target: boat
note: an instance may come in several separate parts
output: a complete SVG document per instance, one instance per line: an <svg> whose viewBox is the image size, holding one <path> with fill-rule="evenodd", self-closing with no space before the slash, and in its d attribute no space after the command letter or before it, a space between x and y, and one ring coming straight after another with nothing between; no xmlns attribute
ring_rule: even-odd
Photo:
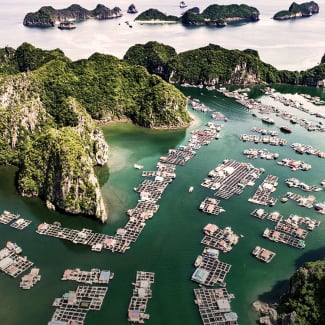
<svg viewBox="0 0 325 325"><path fill-rule="evenodd" d="M144 166L139 164L134 164L134 168L136 169L140 169L139 170L144 168Z"/></svg>
<svg viewBox="0 0 325 325"><path fill-rule="evenodd" d="M180 6L179 4L180 8L186 8L187 6L185 2L184 1L180 1Z"/></svg>
<svg viewBox="0 0 325 325"><path fill-rule="evenodd" d="M198 255L194 263L194 266L197 267L198 267L202 264L203 258L201 255Z"/></svg>
<svg viewBox="0 0 325 325"><path fill-rule="evenodd" d="M59 29L64 30L68 30L75 29L76 27L76 26L73 22L67 21L63 22L61 22L58 27Z"/></svg>
<svg viewBox="0 0 325 325"><path fill-rule="evenodd" d="M289 127L285 126L281 126L280 129L283 133L291 133L292 131Z"/></svg>
<svg viewBox="0 0 325 325"><path fill-rule="evenodd" d="M191 186L188 191L191 193L192 191L193 193L194 188L195 187Z"/></svg>
<svg viewBox="0 0 325 325"><path fill-rule="evenodd" d="M274 120L269 117L263 117L262 120L264 123L270 124L274 124L275 123Z"/></svg>

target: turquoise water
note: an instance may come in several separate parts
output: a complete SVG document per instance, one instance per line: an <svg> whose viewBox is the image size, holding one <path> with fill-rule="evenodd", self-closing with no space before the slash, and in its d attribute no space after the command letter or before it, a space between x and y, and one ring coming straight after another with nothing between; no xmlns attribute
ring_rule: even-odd
<svg viewBox="0 0 325 325"><path fill-rule="evenodd" d="M18 288L19 280L0 273L1 296L0 317L3 324L45 324L51 317L54 309L51 305L55 297L61 296L65 291L74 289L78 286L73 282L60 281L64 269L76 267L87 270L94 267L110 269L115 273L101 311L88 313L85 324L127 324L127 310L136 270L156 271L156 282L153 286L153 296L148 305L148 313L152 316L145 324L178 324L195 325L201 323L198 311L194 303L193 288L198 286L190 281L195 258L202 250L202 227L210 222L222 227L231 226L235 233L244 235L230 253L220 255L220 259L233 265L226 279L228 291L235 294L232 307L239 317L239 323L243 325L255 324L256 316L250 306L255 299L272 300L285 290L288 279L294 270L305 261L324 257L324 222L307 236L307 249L300 250L271 242L260 236L266 226L272 227L272 222L258 220L248 214L258 206L247 201L267 174L279 175L279 187L272 195L281 198L288 189L284 183L284 179L295 176L308 184L318 184L325 177L323 160L314 156L298 155L287 146L277 147L244 143L239 140L239 133L248 133L252 126L268 127L241 106L215 92L185 88L183 93L199 99L213 109L223 112L229 119L224 125L220 139L200 149L195 157L184 167L177 167L175 181L167 188L159 202L160 208L144 229L137 242L123 255L108 252L92 253L88 248L50 237L42 237L34 232L39 222L59 220L63 226L80 229L84 227L110 234L127 222L126 210L136 204L138 196L132 189L142 181L141 172L133 168L134 163L143 164L146 170L153 170L160 156L188 140L191 130L196 129L209 120L209 113L194 113L195 119L193 126L186 130L159 131L143 129L126 123L110 124L103 129L111 149L109 169L98 169L104 197L111 214L108 224L102 225L91 219L67 216L47 210L39 199L21 198L14 188L15 168L0 167L0 211L6 209L34 222L22 232L0 224L0 247L10 239L22 246L24 254L39 267L43 279L32 289L26 292ZM247 161L266 170L253 188L247 187L242 194L219 204L227 211L217 216L205 215L198 210L199 203L213 192L199 185L211 170L226 158ZM285 157L303 160L313 166L309 172L298 171L294 172L271 161L246 159L242 154L243 150L250 147L264 147ZM292 126L294 132L284 136L289 143L298 142L310 144L319 149L325 150L324 134L309 132L297 126ZM279 203L273 208L264 208L268 211L278 210L285 216L294 213L323 221L325 217L289 201L285 204ZM276 256L270 264L264 264L253 258L250 253L257 244L276 252ZM320 202L325 200L324 191L314 194ZM274 129L285 123L274 115L277 125L269 128ZM295 93L297 88L282 87L282 91ZM194 192L188 193L189 186L194 186ZM290 190L307 196L295 188ZM298 89L305 93L312 89ZM262 101L269 101L267 97L261 97Z"/></svg>
<svg viewBox="0 0 325 325"><path fill-rule="evenodd" d="M248 161L272 174L279 176L279 187L273 195L279 198L288 190L283 180L289 177L296 177L308 184L317 184L325 178L324 161L314 156L299 156L288 147L276 147L243 143L239 139L240 133L249 131L252 126L266 126L241 106L215 92L185 88L184 93L200 99L213 109L222 111L229 119L222 130L220 139L201 149L186 166L177 168L177 178L167 189L159 203L160 209L153 219L149 220L138 241L123 255L106 252L94 253L87 248L57 239L36 235L35 228L41 222L60 221L63 226L80 229L84 227L111 235L127 222L126 209L135 206L138 196L132 189L142 181L139 171L133 168L134 163L143 164L146 170L153 169L159 157L172 148L185 143L190 136L190 131L199 127L209 120L209 114L196 112L194 125L186 130L161 131L147 130L128 124L111 124L103 128L111 150L109 168L97 168L105 201L110 211L108 223L103 225L91 219L70 216L48 211L40 200L19 197L14 185L16 168L0 167L0 212L6 209L34 222L22 232L5 225L0 225L0 247L4 246L7 240L16 241L24 249L23 253L40 268L42 279L33 289L26 291L19 289L19 281L0 273L1 302L0 307L1 324L11 325L32 324L46 324L54 313L53 299L78 286L74 283L60 281L64 269L78 267L86 270L94 267L110 269L115 273L101 311L88 313L86 324L126 324L128 306L136 270L156 271L156 282L153 286L153 297L147 306L151 317L145 324L160 325L196 325L201 323L198 311L194 303L193 288L198 286L190 281L195 258L202 250L202 227L209 221L223 227L230 225L235 232L244 236L230 253L221 255L220 259L233 265L226 279L228 291L236 295L232 303L233 310L238 313L240 325L255 324L256 316L250 307L255 299L272 300L285 290L288 279L294 270L304 262L324 257L324 216L297 206L294 202L280 203L268 211L278 210L285 216L294 213L322 220L322 225L307 236L307 249L299 250L271 242L261 237L264 228L273 224L253 218L248 214L258 206L246 201L264 178L264 173L254 188L246 188L243 194L221 202L226 211L216 217L205 215L198 210L199 202L213 193L199 186L206 174L226 158ZM323 34L325 22L324 0L318 2L321 8L319 14L307 19L277 23L269 17L289 5L280 0L260 3L250 0L244 2L259 8L262 19L257 23L220 29L206 28L186 28L180 25L163 25L151 26L134 24L132 30L123 23L135 17L126 14L119 20L81 22L75 31L46 30L25 28L21 23L26 13L37 11L42 5L51 5L55 8L65 8L72 3L66 0L44 2L40 0L31 2L3 0L0 9L0 48L7 45L15 47L26 41L45 49L61 48L72 60L88 57L96 51L122 57L131 45L154 40L173 46L179 52L213 43L229 49L253 48L259 51L261 59L281 69L300 70L310 68L319 62L324 52L325 44ZM280 156L304 160L313 166L309 172L294 172L271 161L246 159L241 152L248 147L264 147L279 152ZM319 149L325 150L324 134L309 132L292 124L293 134L284 135L289 143L298 142L310 144ZM135 4L140 12L152 7L170 14L180 15L179 1L159 1L139 0ZM250 253L257 244L278 253L271 264L264 264L253 258ZM324 97L323 90L280 86L281 92L294 94L300 92ZM216 1L187 0L188 8L198 6L203 9ZM111 8L117 5L125 12L130 3L125 0L104 4ZM77 2L88 9L94 9L98 1L81 0ZM325 200L324 191L314 194L320 202ZM277 126L288 124L273 115ZM224 0L221 4L231 4L233 0ZM188 193L189 186L194 186L193 194ZM270 98L262 97L263 102L270 102ZM299 116L309 118L300 112L296 112ZM297 189L291 191L304 194Z"/></svg>

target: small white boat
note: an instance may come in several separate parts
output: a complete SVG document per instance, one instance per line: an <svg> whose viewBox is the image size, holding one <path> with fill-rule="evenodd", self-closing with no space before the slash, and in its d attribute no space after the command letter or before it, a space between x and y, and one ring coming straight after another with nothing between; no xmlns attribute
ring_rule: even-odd
<svg viewBox="0 0 325 325"><path fill-rule="evenodd" d="M195 187L191 186L188 191L189 191L189 193L193 192L194 188Z"/></svg>
<svg viewBox="0 0 325 325"><path fill-rule="evenodd" d="M139 170L144 168L144 166L143 165L135 164L134 163L134 167L135 169L139 169Z"/></svg>

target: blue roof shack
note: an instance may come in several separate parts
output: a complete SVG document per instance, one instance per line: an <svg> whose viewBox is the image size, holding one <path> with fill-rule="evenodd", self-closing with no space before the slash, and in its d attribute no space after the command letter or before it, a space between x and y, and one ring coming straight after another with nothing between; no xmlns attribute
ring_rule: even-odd
<svg viewBox="0 0 325 325"><path fill-rule="evenodd" d="M100 273L99 278L99 282L101 283L108 284L110 279L111 273L109 270L105 271L107 270L102 270Z"/></svg>
<svg viewBox="0 0 325 325"><path fill-rule="evenodd" d="M204 284L208 277L210 272L202 268L197 268L194 272L191 279L196 282L202 284Z"/></svg>

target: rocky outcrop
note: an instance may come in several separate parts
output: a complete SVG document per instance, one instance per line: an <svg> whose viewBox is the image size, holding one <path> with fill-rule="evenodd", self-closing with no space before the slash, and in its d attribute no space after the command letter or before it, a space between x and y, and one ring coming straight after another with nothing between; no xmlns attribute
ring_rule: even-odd
<svg viewBox="0 0 325 325"><path fill-rule="evenodd" d="M319 12L319 6L316 2L312 1L304 3L298 4L294 2L291 4L288 10L283 10L276 13L273 17L273 19L278 20L285 20L298 18L305 17L309 17Z"/></svg>
<svg viewBox="0 0 325 325"><path fill-rule="evenodd" d="M20 169L18 175L18 189L22 195L27 197L38 196L44 199L52 205L59 209L72 214L80 214L98 217L104 223L107 219L107 215L101 194L98 181L94 173L93 165L93 161L91 157L84 148L85 144L83 140L77 132L72 127L66 127L58 130L51 128L34 139L26 143Z"/></svg>
<svg viewBox="0 0 325 325"><path fill-rule="evenodd" d="M31 73L23 73L18 75L5 77L0 79L0 164L15 164L19 167L18 176L18 189L23 196L37 196L45 200L48 208L52 209L56 208L72 214L80 214L94 216L105 222L107 218L107 214L93 166L98 165L104 165L108 159L108 148L101 130L97 129L91 118L77 102L71 98L69 102L70 108L77 116L78 122L75 127L63 127L58 129L52 116L47 113L38 92L40 85Z"/></svg>
<svg viewBox="0 0 325 325"><path fill-rule="evenodd" d="M212 86L220 84L239 85L251 85L260 83L277 82L278 71L273 67L262 62L259 57L258 52L250 49L244 51L224 49L217 45L211 44L205 47L194 50L187 51L177 54L173 48L154 42L148 42L147 44L141 45L138 44L128 50L124 58L131 64L136 64L145 66L149 72L157 74L171 83Z"/></svg>
<svg viewBox="0 0 325 325"><path fill-rule="evenodd" d="M71 21L81 21L93 18L94 19L100 19L98 20L117 18L122 16L121 8L116 7L110 9L103 5L98 4L94 10L87 10L79 5L75 4L67 8L63 9L55 9L51 6L47 6L41 7L38 11L33 13L29 13L24 17L23 24L29 27L52 27L62 22Z"/></svg>
<svg viewBox="0 0 325 325"><path fill-rule="evenodd" d="M138 13L138 12L134 4L131 4L128 8L127 13L133 14Z"/></svg>

